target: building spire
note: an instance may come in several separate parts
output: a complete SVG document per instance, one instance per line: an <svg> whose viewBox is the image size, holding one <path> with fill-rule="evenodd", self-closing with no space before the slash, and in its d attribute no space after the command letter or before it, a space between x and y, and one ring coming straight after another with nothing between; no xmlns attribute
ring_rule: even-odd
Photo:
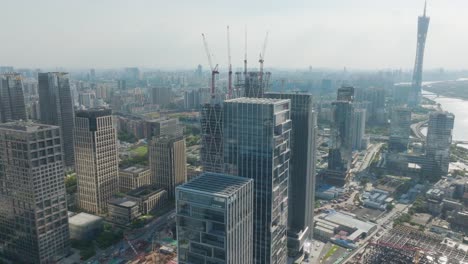
<svg viewBox="0 0 468 264"><path fill-rule="evenodd" d="M424 8L424 12L423 16L426 17L426 12L427 4L427 0L425 2Z"/></svg>

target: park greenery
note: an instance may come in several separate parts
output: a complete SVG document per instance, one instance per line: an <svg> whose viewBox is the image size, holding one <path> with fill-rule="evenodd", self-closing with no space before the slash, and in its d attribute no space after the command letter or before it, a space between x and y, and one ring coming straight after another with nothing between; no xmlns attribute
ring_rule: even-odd
<svg viewBox="0 0 468 264"><path fill-rule="evenodd" d="M82 260L86 260L92 257L96 254L95 248L93 242L94 241L80 240L72 239L70 240L71 244L71 247L79 250L80 252L80 256Z"/></svg>
<svg viewBox="0 0 468 264"><path fill-rule="evenodd" d="M121 141L132 143L133 143L137 142L137 138L131 133L124 131L119 131L118 135L118 139Z"/></svg>

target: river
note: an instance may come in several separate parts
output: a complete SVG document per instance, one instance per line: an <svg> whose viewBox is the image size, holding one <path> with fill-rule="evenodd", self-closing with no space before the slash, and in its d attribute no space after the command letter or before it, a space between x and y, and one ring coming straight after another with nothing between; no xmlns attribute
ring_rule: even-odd
<svg viewBox="0 0 468 264"><path fill-rule="evenodd" d="M440 104L443 110L453 113L455 116L455 120L453 132L453 140L464 141L468 141L468 101L460 99L454 98L449 98L445 97L439 98L432 95L433 93L427 91L423 91L425 97L434 101ZM427 131L423 131L424 134Z"/></svg>

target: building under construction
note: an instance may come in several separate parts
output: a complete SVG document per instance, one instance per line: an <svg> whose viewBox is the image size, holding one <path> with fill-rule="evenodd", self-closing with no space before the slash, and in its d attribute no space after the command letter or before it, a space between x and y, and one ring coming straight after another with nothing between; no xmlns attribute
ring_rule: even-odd
<svg viewBox="0 0 468 264"><path fill-rule="evenodd" d="M207 103L202 106L200 122L201 122L201 149L200 151L201 161L204 171L221 173L223 170L223 108L220 103Z"/></svg>
<svg viewBox="0 0 468 264"><path fill-rule="evenodd" d="M387 263L392 264L404 264L408 263L431 264L435 263L446 264L455 264L468 263L468 245L460 244L438 235L425 233L414 228L406 226L397 226L374 242L370 242L363 253L359 253L354 263L373 264Z"/></svg>

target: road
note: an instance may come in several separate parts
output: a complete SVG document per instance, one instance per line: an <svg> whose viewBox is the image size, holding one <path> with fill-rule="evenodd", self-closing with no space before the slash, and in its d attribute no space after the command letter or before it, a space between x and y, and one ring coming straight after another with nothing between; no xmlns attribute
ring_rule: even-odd
<svg viewBox="0 0 468 264"><path fill-rule="evenodd" d="M421 127L429 122L427 121L429 120L425 120L417 123L415 123L410 126L413 133L416 137L422 140L425 140L425 136L421 133Z"/></svg>

